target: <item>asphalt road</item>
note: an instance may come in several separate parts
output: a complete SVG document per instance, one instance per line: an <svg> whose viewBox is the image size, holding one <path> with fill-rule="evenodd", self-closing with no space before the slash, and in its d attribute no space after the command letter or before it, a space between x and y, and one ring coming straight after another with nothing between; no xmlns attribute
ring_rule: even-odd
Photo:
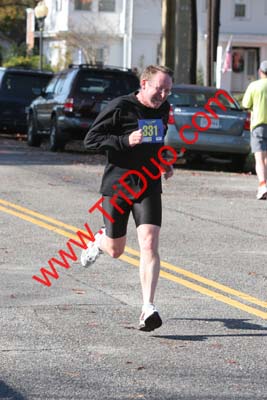
<svg viewBox="0 0 267 400"><path fill-rule="evenodd" d="M40 149L28 148L25 142L12 140L2 136L0 140L0 226L1 232L0 255L0 305L1 309L0 362L0 399L36 400L53 399L116 400L140 399L147 400L267 400L266 342L267 336L267 273L266 269L267 241L267 201L255 201L257 183L255 175L215 171L176 168L174 177L164 184L164 223L162 228L160 248L162 267L156 302L164 322L161 328L149 334L137 331L141 303L141 297L138 273L138 247L133 221L129 224L127 250L120 260L114 260L105 255L88 269L81 268L78 261L69 260L71 266L67 269L55 264L59 279L50 278L51 286L46 286L32 279L33 275L41 276L40 271L62 249L67 251L67 242L87 222L93 231L97 231L102 221L100 213L89 214L87 210L100 198L98 190L104 163L103 156L71 151L64 153L49 153L44 146Z"/></svg>

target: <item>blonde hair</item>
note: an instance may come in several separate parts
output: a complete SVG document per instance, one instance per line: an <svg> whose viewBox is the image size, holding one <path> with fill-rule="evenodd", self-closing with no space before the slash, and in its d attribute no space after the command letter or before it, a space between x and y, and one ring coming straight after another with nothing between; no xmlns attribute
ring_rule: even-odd
<svg viewBox="0 0 267 400"><path fill-rule="evenodd" d="M162 72L168 74L171 78L173 81L173 71L169 68L164 66L156 65L150 65L146 67L141 74L140 78L140 82L142 80L149 80L158 72Z"/></svg>

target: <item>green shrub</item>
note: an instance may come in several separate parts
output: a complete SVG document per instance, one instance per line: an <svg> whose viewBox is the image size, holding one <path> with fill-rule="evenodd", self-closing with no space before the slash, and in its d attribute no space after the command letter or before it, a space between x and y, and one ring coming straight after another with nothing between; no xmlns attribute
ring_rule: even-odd
<svg viewBox="0 0 267 400"><path fill-rule="evenodd" d="M22 67L26 68L39 69L39 56L34 55L36 56L14 56L10 58L5 62L3 64L4 67ZM51 65L48 64L44 64L43 67L44 70L48 70L52 71Z"/></svg>

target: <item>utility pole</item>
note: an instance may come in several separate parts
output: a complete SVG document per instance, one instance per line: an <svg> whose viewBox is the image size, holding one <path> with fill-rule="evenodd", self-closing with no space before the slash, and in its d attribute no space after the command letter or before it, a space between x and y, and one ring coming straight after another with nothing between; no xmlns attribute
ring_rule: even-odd
<svg viewBox="0 0 267 400"><path fill-rule="evenodd" d="M219 31L220 21L220 0L208 0L207 5L208 3L207 16L207 36L206 59L206 84L209 86L214 85L215 81L215 68L217 57L217 51Z"/></svg>

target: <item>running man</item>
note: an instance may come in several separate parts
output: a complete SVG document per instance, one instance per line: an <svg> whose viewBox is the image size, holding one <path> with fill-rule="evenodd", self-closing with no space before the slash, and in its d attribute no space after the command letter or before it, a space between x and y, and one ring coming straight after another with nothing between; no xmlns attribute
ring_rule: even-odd
<svg viewBox="0 0 267 400"><path fill-rule="evenodd" d="M87 249L82 251L81 262L85 267L93 263L102 252L108 253L112 258L117 258L124 252L129 214L132 213L136 225L138 241L140 249L140 276L143 300L142 312L140 318L139 329L143 331L151 331L162 326L162 321L154 304L154 298L160 270L160 259L158 250L160 229L162 220L162 210L161 195L162 191L161 174L167 179L173 175L173 169L171 165L164 165L159 161L158 152L164 144L170 106L166 99L171 92L173 80L173 73L168 67L150 65L141 73L139 91L113 99L98 116L86 136L84 142L86 150L106 150L107 160L100 191L103 197L103 201L101 205L105 211L103 215L105 227L95 235L95 242L89 242ZM144 175L144 166L151 174L151 178L147 177L147 188L138 198L134 195L142 192L145 184L138 174L129 171L139 171ZM121 177L131 190L132 196L124 190L126 186L120 185L119 181ZM151 163L152 156L158 163Z"/></svg>
<svg viewBox="0 0 267 400"><path fill-rule="evenodd" d="M267 59L261 62L259 70L259 79L250 83L244 95L242 102L243 107L252 111L251 120L251 150L254 154L255 160L255 167L258 180L258 189L256 197L259 200L265 200L267 197L267 186L266 182L267 178Z"/></svg>

